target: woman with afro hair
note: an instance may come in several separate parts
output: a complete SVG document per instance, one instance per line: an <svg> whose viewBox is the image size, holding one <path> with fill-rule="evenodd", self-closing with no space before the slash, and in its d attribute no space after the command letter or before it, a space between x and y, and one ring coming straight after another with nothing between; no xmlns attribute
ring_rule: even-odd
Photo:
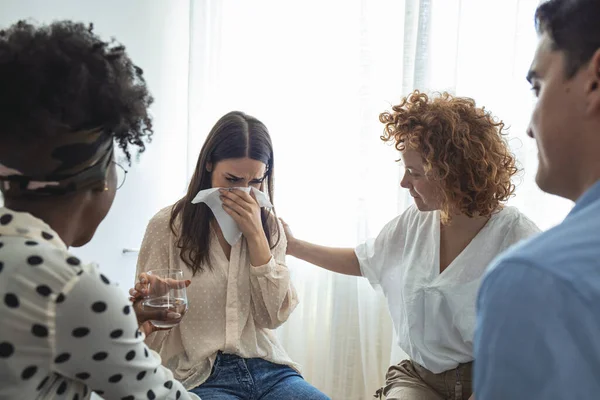
<svg viewBox="0 0 600 400"><path fill-rule="evenodd" d="M162 367L160 357L145 346L139 326L150 318L167 318L162 315L136 314L125 293L95 266L84 264L68 251L71 246L82 246L91 240L98 226L108 213L120 184L114 153L115 142L129 162L132 150L140 154L153 133L148 110L152 100L140 69L128 57L123 46L105 42L95 35L91 26L65 21L40 26L21 21L0 32L0 186L5 203L0 212L0 399L88 399L93 391L105 399L199 399L196 395L188 393L167 368Z"/></svg>

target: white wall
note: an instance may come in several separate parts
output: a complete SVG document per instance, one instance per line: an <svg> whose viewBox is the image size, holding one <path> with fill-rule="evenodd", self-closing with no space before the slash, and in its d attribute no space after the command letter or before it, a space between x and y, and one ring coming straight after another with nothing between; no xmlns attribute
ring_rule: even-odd
<svg viewBox="0 0 600 400"><path fill-rule="evenodd" d="M90 244L74 252L86 260L96 262L126 290L134 280L136 255L123 255L122 248L139 248L147 222L156 211L180 197L186 186L187 153L181 150L187 148L187 94L189 39L189 0L130 0L124 1L114 0L92 1L70 0L0 0L0 27L6 27L20 19L32 19L39 22L50 22L57 19L69 19L85 22L94 22L95 30L105 39L115 38L126 46L128 52L133 61L143 69L150 89L155 98L155 102L151 110L154 117L155 129L155 138L138 163L133 163L124 186L119 190L113 207Z"/></svg>

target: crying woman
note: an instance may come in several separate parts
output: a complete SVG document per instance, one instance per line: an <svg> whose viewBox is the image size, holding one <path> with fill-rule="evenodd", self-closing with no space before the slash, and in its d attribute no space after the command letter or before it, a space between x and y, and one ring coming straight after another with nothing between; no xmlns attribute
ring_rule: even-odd
<svg viewBox="0 0 600 400"><path fill-rule="evenodd" d="M211 130L203 146L187 194L175 204L158 212L149 223L138 259L137 273L140 281L145 280L147 271L158 268L182 269L184 279L192 281L187 291L189 310L179 325L167 330L159 330L151 325L146 325L146 343L161 355L165 363L190 391L206 399L229 394L234 398L246 398L249 392L264 400L295 399L329 399L325 395L305 381L299 373L299 366L292 361L272 331L286 321L299 302L285 263L287 240L272 207L274 163L272 142L266 126L260 121L241 112L230 112L222 117ZM145 294L145 286L138 282L130 293L136 305Z"/></svg>

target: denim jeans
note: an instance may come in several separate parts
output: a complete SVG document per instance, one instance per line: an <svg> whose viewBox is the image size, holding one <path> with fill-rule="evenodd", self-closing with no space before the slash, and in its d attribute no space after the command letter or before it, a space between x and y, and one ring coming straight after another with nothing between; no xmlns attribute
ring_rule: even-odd
<svg viewBox="0 0 600 400"><path fill-rule="evenodd" d="M259 358L244 359L234 355L218 353L211 375L205 383L190 391L201 397L202 400L227 400L232 399L255 400L330 400L327 396L308 383L294 370L288 366L275 364Z"/></svg>

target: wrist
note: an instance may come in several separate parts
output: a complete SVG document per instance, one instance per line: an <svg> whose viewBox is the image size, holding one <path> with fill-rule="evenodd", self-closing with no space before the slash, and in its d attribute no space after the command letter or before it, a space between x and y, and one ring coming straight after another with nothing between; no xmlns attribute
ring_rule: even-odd
<svg viewBox="0 0 600 400"><path fill-rule="evenodd" d="M292 238L288 237L287 240L287 246L286 253L297 258L300 250L301 241L295 238Z"/></svg>
<svg viewBox="0 0 600 400"><path fill-rule="evenodd" d="M256 266L261 266L268 263L272 256L268 241L264 235L258 235L251 238L246 239L248 247L251 265Z"/></svg>
<svg viewBox="0 0 600 400"><path fill-rule="evenodd" d="M268 246L266 237L263 232L257 232L257 233L250 235L246 237L246 240L249 246L253 247L257 246L261 246L265 244L266 242Z"/></svg>

